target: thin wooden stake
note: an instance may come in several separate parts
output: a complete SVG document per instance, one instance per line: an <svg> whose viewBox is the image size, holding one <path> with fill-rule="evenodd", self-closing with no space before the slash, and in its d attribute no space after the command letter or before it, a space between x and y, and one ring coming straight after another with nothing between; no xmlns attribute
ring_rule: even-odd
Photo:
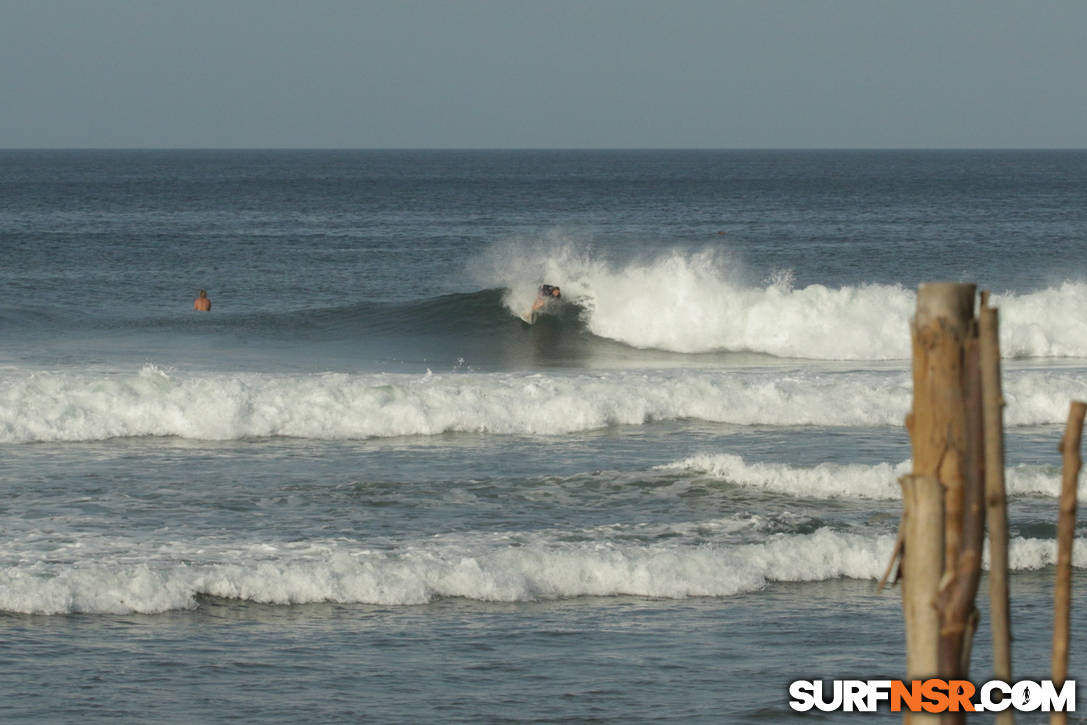
<svg viewBox="0 0 1087 725"><path fill-rule="evenodd" d="M1082 434L1087 405L1083 402L1073 401L1070 406L1064 437L1060 445L1062 456L1062 483L1057 536L1058 552L1057 556L1051 677L1058 690L1067 678L1071 588L1071 565L1076 513L1076 503L1078 476L1082 465L1080 454ZM1051 725L1064 725L1067 721L1067 714L1063 712L1053 712L1050 718Z"/></svg>
<svg viewBox="0 0 1087 725"><path fill-rule="evenodd" d="M902 552L904 540L904 523L900 523L900 525L890 560L884 573L877 585L876 592L879 593L887 583L891 575L895 570L895 566Z"/></svg>
<svg viewBox="0 0 1087 725"><path fill-rule="evenodd" d="M1010 604L1008 578L1008 522L1006 496L1003 424L1003 410L1005 403L1002 394L998 310L988 306L988 295L982 292L982 307L979 314L980 365L982 388L985 461L985 488L990 551L989 590L994 674L997 679L1012 683ZM996 715L997 725L1014 725L1014 712L1010 708Z"/></svg>

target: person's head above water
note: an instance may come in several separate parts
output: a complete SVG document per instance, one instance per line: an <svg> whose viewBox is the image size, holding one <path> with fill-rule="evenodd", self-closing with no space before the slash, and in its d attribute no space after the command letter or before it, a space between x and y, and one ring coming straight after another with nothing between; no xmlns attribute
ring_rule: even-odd
<svg viewBox="0 0 1087 725"><path fill-rule="evenodd" d="M558 298L561 297L561 292L558 286L545 284L540 287L539 292L541 296Z"/></svg>

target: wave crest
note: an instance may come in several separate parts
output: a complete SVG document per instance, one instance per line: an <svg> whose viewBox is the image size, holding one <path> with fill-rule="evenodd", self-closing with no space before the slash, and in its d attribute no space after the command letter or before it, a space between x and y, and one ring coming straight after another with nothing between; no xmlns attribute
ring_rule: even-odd
<svg viewBox="0 0 1087 725"><path fill-rule="evenodd" d="M128 557L62 564L41 562L0 567L0 611L39 614L100 613L151 613L194 608L200 595L278 605L330 602L392 606L419 605L451 597L490 602L522 602L578 597L636 596L681 599L692 597L723 597L760 590L772 582L816 582L845 578L874 580L883 572L894 535L849 533L822 528L808 534L779 534L757 543L716 543L694 546L665 543L642 545L597 540L571 544L549 536L512 545L505 540L433 541L383 551L343 542L245 546L218 551L217 561L208 561L205 551L174 551L179 558L133 561ZM1016 538L1011 542L1010 563L1013 570L1036 570L1053 564L1057 554L1054 540ZM1087 541L1076 540L1074 562L1083 562Z"/></svg>
<svg viewBox="0 0 1087 725"><path fill-rule="evenodd" d="M735 485L798 497L860 499L900 499L901 495L898 479L911 471L911 460L896 463L854 464L822 463L809 467L767 462L749 462L734 454L701 454L662 466L658 470L688 472L721 480ZM1060 470L1053 466L1020 464L1005 470L1006 491L1012 495L1036 495L1057 497L1060 489ZM1078 497L1087 502L1087 490L1081 490Z"/></svg>
<svg viewBox="0 0 1087 725"><path fill-rule="evenodd" d="M826 373L768 370L718 370L560 374L527 373L375 374L169 374L149 364L137 374L33 373L0 378L0 442L83 441L146 436L171 436L212 441L280 436L332 440L466 432L511 435L559 435L623 425L690 419L737 425L900 426L910 401L910 378L905 372ZM1069 397L1087 398L1087 379L1076 372L1025 372L1006 377L1007 425L1055 424L1063 421Z"/></svg>
<svg viewBox="0 0 1087 725"><path fill-rule="evenodd" d="M449 597L498 602L519 602L590 596L641 596L679 599L700 596L727 596L760 589L771 581L818 581L842 577L871 578L877 576L894 537L851 534L822 529L813 533L774 537L764 543L707 545L695 547L666 544L635 545L600 540L577 544L543 538L512 546L503 541L444 541L380 551L340 543L314 544L295 551L288 547L264 546L258 558L249 546L230 553L220 562L188 563L174 560L106 561L0 568L0 611L46 614L156 612L193 608L199 595L281 605L327 602L391 605L418 605Z"/></svg>
<svg viewBox="0 0 1087 725"><path fill-rule="evenodd" d="M782 270L758 284L744 279L741 267L722 250L674 251L655 257L615 264L594 257L590 251L552 239L536 247L524 245L492 255L484 266L488 282L508 288L503 303L515 314L528 308L541 281L562 285L566 297L581 305L585 324L591 333L638 348L650 348L677 352L748 351L788 358L836 360L885 360L909 358L909 322L915 307L915 292L899 285L865 284L835 288L815 284L795 289L790 271ZM1035 292L995 294L992 299L1001 312L1001 345L1006 357L1087 357L1087 284L1071 281Z"/></svg>

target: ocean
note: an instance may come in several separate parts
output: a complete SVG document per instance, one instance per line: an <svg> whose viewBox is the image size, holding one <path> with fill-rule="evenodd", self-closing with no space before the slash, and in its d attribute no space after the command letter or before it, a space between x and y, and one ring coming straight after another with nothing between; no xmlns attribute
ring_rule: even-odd
<svg viewBox="0 0 1087 725"><path fill-rule="evenodd" d="M788 704L791 680L904 677L900 592L875 590L891 553L901 507L897 478L911 467L903 420L911 399L908 323L921 281L966 281L990 290L1001 317L1011 534L1013 653L1016 678L1047 677L1061 436L1070 399L1087 399L1087 151L3 151L0 155L0 705L3 722L737 723L899 721L899 714L793 713ZM1075 570L1071 675L1087 665L1082 568ZM971 677L992 677L984 577ZM520 321L542 283L561 285L562 297L528 326ZM1087 561L1083 524L1077 527L1076 567ZM211 312L191 309L198 290L207 289Z"/></svg>

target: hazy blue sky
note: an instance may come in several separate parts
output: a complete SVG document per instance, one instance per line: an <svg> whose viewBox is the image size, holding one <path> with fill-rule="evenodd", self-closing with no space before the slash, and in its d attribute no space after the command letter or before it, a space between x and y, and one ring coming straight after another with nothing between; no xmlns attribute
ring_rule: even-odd
<svg viewBox="0 0 1087 725"><path fill-rule="evenodd" d="M0 0L0 147L591 148L925 148L958 147L1087 148L1087 1L819 0L372 0Z"/></svg>

